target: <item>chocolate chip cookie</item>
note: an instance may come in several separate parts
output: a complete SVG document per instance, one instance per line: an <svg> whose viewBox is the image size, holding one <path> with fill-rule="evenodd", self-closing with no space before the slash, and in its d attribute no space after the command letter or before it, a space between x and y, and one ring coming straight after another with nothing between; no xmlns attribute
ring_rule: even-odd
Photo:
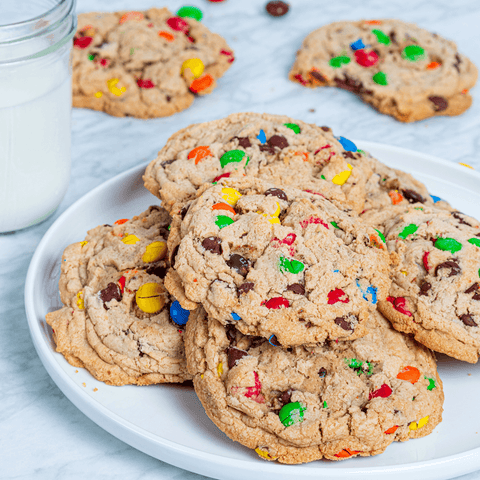
<svg viewBox="0 0 480 480"><path fill-rule="evenodd" d="M391 272L392 282L388 298L379 301L379 308L397 330L413 334L418 341L433 350L444 353L457 359L473 363L477 362L480 348L480 222L459 212L412 205L407 208L399 206L366 218L384 234L387 247L393 257Z"/></svg>
<svg viewBox="0 0 480 480"><path fill-rule="evenodd" d="M201 18L194 6L180 9L175 16L166 8L152 8L144 12L137 11L105 13L83 13L78 16L78 29L75 36L72 60L73 70L73 106L103 111L114 116L132 116L140 118L165 117L190 107L196 95L206 95L215 88L216 82L229 68L234 60L234 53L222 37L211 32L197 20Z"/></svg>
<svg viewBox="0 0 480 480"><path fill-rule="evenodd" d="M377 312L371 315L368 335L357 340L340 342L331 341L312 347L300 346L284 349L260 337L244 335L232 325L225 327L200 311L192 314L186 328L185 341L189 371L194 377L195 390L211 420L232 439L255 451L263 459L293 464L322 459L339 460L357 456L366 456L380 454L394 441L404 441L430 434L442 418L443 389L432 353L410 337L395 331L388 322Z"/></svg>
<svg viewBox="0 0 480 480"><path fill-rule="evenodd" d="M460 115L473 103L469 91L476 83L478 72L474 64L457 50L455 43L410 23L406 23L399 20L386 19L336 22L322 27L309 34L305 39L289 75L290 79L307 87L334 86L353 92L380 112L394 117L403 122L411 122L439 115Z"/></svg>
<svg viewBox="0 0 480 480"><path fill-rule="evenodd" d="M364 321L380 299L385 299L389 288L388 268L389 258L380 233L350 216L322 197L290 187L279 188L251 177L221 179L217 185L200 189L198 198L172 224L172 238L168 241L175 278L165 280L167 288L182 302L177 290L183 290L188 303L181 304L186 309L201 303L209 315L225 324L234 323L244 334L265 336L274 344L291 345L312 344L328 338L356 338L365 334Z"/></svg>
<svg viewBox="0 0 480 480"><path fill-rule="evenodd" d="M169 215L160 207L150 207L147 211L135 218L118 220L113 226L105 225L90 230L84 241L72 244L66 248L62 258L62 270L59 286L64 307L46 315L47 323L52 327L57 349L72 365L86 368L95 378L111 385L135 384L140 385L170 382L182 382L191 377L187 374L183 342L183 330L186 320L175 323L177 317L172 311L183 309L170 297L163 284L168 265L166 259Z"/></svg>

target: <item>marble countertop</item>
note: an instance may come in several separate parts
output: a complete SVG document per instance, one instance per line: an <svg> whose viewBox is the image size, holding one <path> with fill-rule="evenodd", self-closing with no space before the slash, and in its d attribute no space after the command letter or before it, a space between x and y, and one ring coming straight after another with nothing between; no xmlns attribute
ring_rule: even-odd
<svg viewBox="0 0 480 480"><path fill-rule="evenodd" d="M189 124L220 118L234 112L249 111L285 114L308 122L331 126L337 135L395 145L435 155L453 162L462 162L480 169L480 104L478 86L473 91L474 105L460 117L440 117L412 124L403 124L379 114L348 92L332 89L306 89L288 81L287 74L304 36L321 25L341 19L396 18L411 21L456 41L460 50L480 66L478 35L480 23L480 2L473 0L424 0L378 0L321 2L317 0L290 0L291 12L283 18L270 18L264 11L265 0L228 0L222 3L211 3L206 0L190 0L189 4L199 6L204 12L203 22L212 30L224 36L235 51L237 59L212 95L197 99L191 108L172 117L145 121L131 118L114 118L99 112L75 109L73 115L72 176L67 194L55 214L41 225L0 238L0 479L82 479L86 478L171 479L187 480L205 478L161 462L132 448L103 430L80 412L63 394L49 376L37 356L28 330L23 295L25 278L31 258L40 239L62 212L97 185L138 164L153 159L170 135ZM77 0L77 11L132 9L141 10L155 5L154 0ZM183 3L177 0L164 0L157 5L165 5L175 12ZM465 480L480 479L479 471L458 478Z"/></svg>

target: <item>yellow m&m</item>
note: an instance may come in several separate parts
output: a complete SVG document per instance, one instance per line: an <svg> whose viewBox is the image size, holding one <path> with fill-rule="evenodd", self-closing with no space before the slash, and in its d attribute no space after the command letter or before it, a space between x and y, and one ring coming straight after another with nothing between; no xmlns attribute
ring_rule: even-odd
<svg viewBox="0 0 480 480"><path fill-rule="evenodd" d="M163 286L157 283L152 282L144 284L137 290L135 298L137 305L143 312L152 314L157 312L161 310L165 304L164 293Z"/></svg>
<svg viewBox="0 0 480 480"><path fill-rule="evenodd" d="M200 77L204 71L204 64L200 59L196 58L192 58L184 61L181 70L181 74L190 80L196 79Z"/></svg>
<svg viewBox="0 0 480 480"><path fill-rule="evenodd" d="M232 206L234 206L242 195L241 193L236 190L232 188L226 187L227 188L222 188L221 193L222 193L222 197L225 201L227 203Z"/></svg>
<svg viewBox="0 0 480 480"><path fill-rule="evenodd" d="M429 420L429 416L426 416L419 420L417 424L417 422L411 422L409 426L409 429L412 430L416 430L420 428L421 428L427 424Z"/></svg>
<svg viewBox="0 0 480 480"><path fill-rule="evenodd" d="M353 167L349 164L348 165L349 170L342 171L342 172L338 174L333 177L332 181L334 184L341 185L345 184L349 177L350 177L351 173Z"/></svg>
<svg viewBox="0 0 480 480"><path fill-rule="evenodd" d="M127 245L133 245L139 241L141 240L135 235L131 234L132 235L128 235L122 239L122 242Z"/></svg>
<svg viewBox="0 0 480 480"><path fill-rule="evenodd" d="M166 256L167 250L167 246L165 242L159 241L155 241L157 242L153 242L147 246L144 254L142 257L143 263L151 263L160 260Z"/></svg>
<svg viewBox="0 0 480 480"><path fill-rule="evenodd" d="M110 92L113 94L117 96L121 96L122 94L126 92L126 87L120 87L122 88L117 87L117 83L118 84L120 80L117 78L113 78L108 80L107 81L107 86Z"/></svg>

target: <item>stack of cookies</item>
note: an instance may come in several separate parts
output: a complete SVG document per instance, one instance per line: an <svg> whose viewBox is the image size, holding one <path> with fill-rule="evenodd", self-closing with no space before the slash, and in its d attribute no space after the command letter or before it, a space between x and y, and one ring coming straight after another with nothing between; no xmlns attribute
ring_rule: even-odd
<svg viewBox="0 0 480 480"><path fill-rule="evenodd" d="M390 443L428 435L442 419L443 391L432 349L462 360L476 363L480 349L480 223L453 209L447 202L430 196L425 186L407 173L386 166L346 138L333 136L332 130L278 115L239 113L216 121L190 126L174 134L144 172L144 186L163 202L132 218L93 228L84 241L68 246L63 255L60 288L63 308L46 316L59 350L72 365L85 367L98 379L112 385L182 382L191 379L208 416L226 435L258 453L261 458L287 463L301 463L324 458L334 460L382 453Z"/></svg>

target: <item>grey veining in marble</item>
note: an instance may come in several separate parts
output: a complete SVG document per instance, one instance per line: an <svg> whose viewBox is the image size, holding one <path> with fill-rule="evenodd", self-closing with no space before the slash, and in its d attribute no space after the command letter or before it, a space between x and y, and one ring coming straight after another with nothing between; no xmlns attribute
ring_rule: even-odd
<svg viewBox="0 0 480 480"><path fill-rule="evenodd" d="M191 109L169 118L144 121L130 118L119 119L88 110L73 110L73 127L72 175L68 191L57 212L41 225L0 238L0 479L136 479L197 479L204 478L156 460L130 447L104 431L81 413L59 390L40 362L29 335L23 300L24 281L31 257L42 236L63 211L96 186L141 162L153 159L168 137L177 130L191 123L216 119L237 111L280 113L322 125L330 125L338 135L396 145L435 155L454 162L464 162L480 169L480 103L478 86L473 90L474 102L472 108L459 117L441 117L406 125L377 113L348 92L331 89L309 90L287 81L287 74L304 36L319 26L339 19L396 18L411 21L456 41L460 49L480 67L480 2L476 0L382 0L339 0L331 2L316 0L290 0L291 10L287 17L273 19L264 13L265 0L228 0L222 3L211 3L206 0L189 0L204 11L203 22L214 31L223 35L236 53L236 60L213 94L196 100ZM156 5L165 5L175 12L183 3L175 0L78 0L77 11L132 9L141 10ZM459 478L466 480L480 479L480 471Z"/></svg>

